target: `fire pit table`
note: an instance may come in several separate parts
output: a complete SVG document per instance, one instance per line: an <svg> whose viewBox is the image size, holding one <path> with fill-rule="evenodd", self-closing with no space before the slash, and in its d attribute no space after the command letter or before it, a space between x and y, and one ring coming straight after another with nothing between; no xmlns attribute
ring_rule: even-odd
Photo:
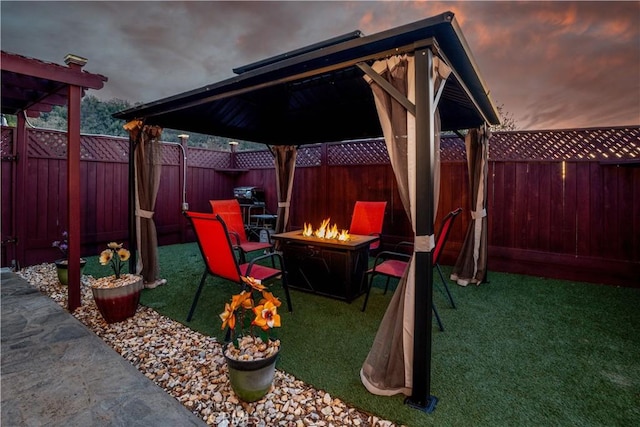
<svg viewBox="0 0 640 427"><path fill-rule="evenodd" d="M276 241L280 241L285 264L288 274L289 284L291 288L314 293L350 302L365 292L367 288L363 282L363 277L368 267L369 245L379 238L376 236L350 235L350 239L346 241L303 236L302 230L275 234L270 237Z"/></svg>

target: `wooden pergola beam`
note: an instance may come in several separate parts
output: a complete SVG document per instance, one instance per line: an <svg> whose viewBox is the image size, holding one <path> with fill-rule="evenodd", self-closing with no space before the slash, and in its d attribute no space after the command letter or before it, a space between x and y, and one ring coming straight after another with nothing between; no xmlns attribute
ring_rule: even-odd
<svg viewBox="0 0 640 427"><path fill-rule="evenodd" d="M80 233L81 229L80 200L80 111L81 99L85 89L101 89L108 78L101 75L84 72L82 68L86 60L81 64L75 61L80 58L69 55L65 59L67 67L5 52L1 52L1 68L3 85L2 100L2 114L17 114L17 134L16 143L19 160L16 165L16 186L17 194L27 194L26 182L28 143L25 132L26 121L24 116L37 117L39 112L48 111L55 105L67 105L68 113L67 147L68 233L69 250L68 265L68 310L73 311L81 305L80 282ZM26 237L25 208L24 198L19 196L15 207L17 245L16 256L18 264L23 260Z"/></svg>

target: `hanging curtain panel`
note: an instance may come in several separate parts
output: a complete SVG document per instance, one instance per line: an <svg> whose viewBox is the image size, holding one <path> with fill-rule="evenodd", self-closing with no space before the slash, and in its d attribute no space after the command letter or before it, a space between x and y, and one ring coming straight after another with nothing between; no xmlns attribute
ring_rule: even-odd
<svg viewBox="0 0 640 427"><path fill-rule="evenodd" d="M378 330L373 345L361 370L361 380L369 392L378 395L411 394L413 377L413 344L415 293L415 264L413 256L409 267L399 282ZM415 211L417 186L416 177L416 118L406 107L370 78L366 76L372 90L391 163L397 183L400 197L415 234L416 215ZM408 100L409 107L415 104L415 69L413 56L403 55L375 62L372 68ZM440 60L434 62L436 69L436 88L444 83L451 70ZM436 111L435 126L437 159L434 173L439 173L439 132L440 124L439 115ZM439 190L439 175L435 179L435 201ZM437 204L434 208L434 216L437 209ZM437 66L442 67L439 73Z"/></svg>
<svg viewBox="0 0 640 427"><path fill-rule="evenodd" d="M139 255L137 269L137 273L142 275L145 284L153 284L160 280L159 275L159 267L157 247L157 235L155 223L153 217L160 181L162 161L162 147L160 140L162 127L143 125L142 121L136 120L126 124L125 128L135 142L135 183L136 205L135 211L137 235L137 244Z"/></svg>
<svg viewBox="0 0 640 427"><path fill-rule="evenodd" d="M297 155L297 148L294 146L275 146L272 147L275 158L276 180L276 186L278 201L277 219L275 233L281 233L287 231L288 224L289 220L290 206L295 170L295 166Z"/></svg>
<svg viewBox="0 0 640 427"><path fill-rule="evenodd" d="M451 278L461 286L465 286L471 283L479 284L485 280L486 274L488 251L487 230L488 226L487 215L487 202L488 160L490 131L484 126L477 129L471 129L465 137L465 144L467 152L467 158L469 175L471 218L462 248L452 271Z"/></svg>

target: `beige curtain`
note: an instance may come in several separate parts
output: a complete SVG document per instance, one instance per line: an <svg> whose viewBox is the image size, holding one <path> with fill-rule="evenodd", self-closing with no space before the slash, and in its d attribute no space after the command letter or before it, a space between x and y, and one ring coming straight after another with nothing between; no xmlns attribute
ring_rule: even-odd
<svg viewBox="0 0 640 427"><path fill-rule="evenodd" d="M140 120L135 120L125 125L125 129L129 132L135 143L136 147L134 155L136 183L135 187L136 199L136 222L138 251L140 256L138 260L137 273L142 275L145 284L153 284L160 280L157 247L157 236L155 224L153 218L156 200L160 182L162 159L162 147L160 140L162 128L155 126L144 125Z"/></svg>
<svg viewBox="0 0 640 427"><path fill-rule="evenodd" d="M452 271L451 278L462 286L472 283L479 284L485 280L488 254L487 227L487 209L488 158L490 133L487 126L476 129L471 129L465 138L469 176L471 219L461 251Z"/></svg>
<svg viewBox="0 0 640 427"><path fill-rule="evenodd" d="M275 232L279 233L286 232L288 225L291 199L295 170L295 166L297 155L297 148L294 146L274 146L273 151L275 158L276 180L276 186L278 201L277 219Z"/></svg>
<svg viewBox="0 0 640 427"><path fill-rule="evenodd" d="M400 281L379 327L373 345L361 370L361 379L367 390L376 395L412 394L414 312L415 266L413 257L408 271ZM372 89L387 148L396 179L401 200L411 223L415 235L415 220L416 180L416 141L415 124L416 118L382 88L369 78L365 76ZM410 103L415 104L415 69L413 56L403 55L376 62L372 68L408 99ZM434 173L438 173L434 183L434 193L439 194L439 116L436 111L435 124L437 162ZM436 80L436 87L444 82L451 70L436 57L436 70L441 69ZM437 209L437 203L434 207L434 216ZM433 196L436 203L438 196Z"/></svg>

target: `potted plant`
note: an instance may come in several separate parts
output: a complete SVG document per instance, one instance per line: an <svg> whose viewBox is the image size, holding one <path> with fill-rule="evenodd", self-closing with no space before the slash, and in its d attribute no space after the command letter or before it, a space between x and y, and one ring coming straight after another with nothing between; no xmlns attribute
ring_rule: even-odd
<svg viewBox="0 0 640 427"><path fill-rule="evenodd" d="M276 361L280 350L280 340L270 338L271 328L280 327L280 317L277 312L277 308L282 304L279 299L265 289L261 282L251 277L242 277L243 282L247 285L248 290L244 290L239 294L233 295L230 303L226 303L224 312L219 315L222 321L222 329L228 328L227 333L228 342L224 350L224 356L227 364L230 382L233 390L240 399L246 402L253 402L262 398L270 389L274 378ZM260 293L261 298L257 304L253 293Z"/></svg>
<svg viewBox="0 0 640 427"><path fill-rule="evenodd" d="M62 285L68 285L68 231L63 231L61 240L57 240L52 243L52 247L55 247L59 249L63 256L63 258L58 259L54 261L56 266L57 274L59 281ZM82 276L82 273L86 264L86 260L80 258L80 273Z"/></svg>
<svg viewBox="0 0 640 427"><path fill-rule="evenodd" d="M96 279L91 285L94 300L99 311L107 323L113 323L121 321L133 316L137 309L139 303L141 290L144 288L141 276L132 274L122 274L122 269L126 262L130 257L130 252L124 248L122 243L111 242L105 250L101 252L99 260L101 265L110 265L114 272L114 275Z"/></svg>

